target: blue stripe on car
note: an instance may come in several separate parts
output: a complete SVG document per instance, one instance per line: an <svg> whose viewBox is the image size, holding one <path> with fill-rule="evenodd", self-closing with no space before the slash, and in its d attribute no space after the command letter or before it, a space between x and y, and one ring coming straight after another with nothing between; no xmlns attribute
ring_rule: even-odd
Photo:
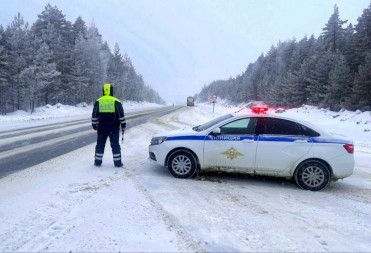
<svg viewBox="0 0 371 253"><path fill-rule="evenodd" d="M247 139L255 140L256 141L258 140L258 136L175 136L173 137L167 137L165 141L183 140L196 140L201 141L199 140L212 141L210 140L219 141L241 141ZM306 140L306 139L310 140L314 143L319 143L340 144L349 144L350 142L345 140L337 139L332 139L314 138L292 137L283 137L263 136L259 136L259 141L282 142L293 142L297 140Z"/></svg>
<svg viewBox="0 0 371 253"><path fill-rule="evenodd" d="M167 136L166 141L177 140L203 140L208 136L176 136L174 137L168 137Z"/></svg>
<svg viewBox="0 0 371 253"><path fill-rule="evenodd" d="M330 139L316 138L312 138L313 143L328 143L332 144L330 143L337 144L351 144L351 142L346 140L338 139Z"/></svg>
<svg viewBox="0 0 371 253"><path fill-rule="evenodd" d="M283 137L267 136L259 136L259 141L263 141L278 142L293 142L299 140L308 140L308 138L298 137Z"/></svg>

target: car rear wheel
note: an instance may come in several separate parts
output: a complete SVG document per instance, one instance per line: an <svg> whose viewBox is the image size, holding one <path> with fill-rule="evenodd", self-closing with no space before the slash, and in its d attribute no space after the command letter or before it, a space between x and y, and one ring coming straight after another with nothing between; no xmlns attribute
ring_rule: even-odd
<svg viewBox="0 0 371 253"><path fill-rule="evenodd" d="M330 171L328 167L323 163L317 160L309 160L299 165L295 172L295 180L298 185L303 189L313 191L318 191L324 188L329 184L331 177Z"/></svg>
<svg viewBox="0 0 371 253"><path fill-rule="evenodd" d="M195 173L197 168L197 163L195 158L194 155L189 152L185 150L179 150L174 152L169 156L168 163L168 168L170 172L174 177L179 178L188 178L192 177Z"/></svg>

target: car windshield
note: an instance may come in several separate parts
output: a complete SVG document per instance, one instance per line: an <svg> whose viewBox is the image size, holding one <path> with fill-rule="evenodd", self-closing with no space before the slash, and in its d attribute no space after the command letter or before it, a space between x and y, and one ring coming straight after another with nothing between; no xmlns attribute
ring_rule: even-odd
<svg viewBox="0 0 371 253"><path fill-rule="evenodd" d="M199 126L193 127L193 130L198 131L202 131L207 129L213 126L214 125L219 123L225 120L233 117L234 116L230 114L226 114L228 115L225 115L210 121L204 124Z"/></svg>

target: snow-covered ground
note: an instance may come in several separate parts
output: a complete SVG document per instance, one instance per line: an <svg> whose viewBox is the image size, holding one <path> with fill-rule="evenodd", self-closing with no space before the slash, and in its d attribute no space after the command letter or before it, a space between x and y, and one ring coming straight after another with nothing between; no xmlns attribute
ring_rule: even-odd
<svg viewBox="0 0 371 253"><path fill-rule="evenodd" d="M152 164L147 160L149 141L153 135L173 129L197 125L227 113L234 112L239 109L217 105L213 114L211 105L204 104L193 107L185 107L175 112L126 131L122 149L125 168L113 168L111 149L107 144L102 167L93 167L94 144L90 145L4 178L0 179L0 251L151 251L252 251L369 252L371 248L371 130L371 112L332 112L308 106L283 112L286 116L304 119L334 132L347 135L354 139L356 164L354 175L334 183L321 192L310 192L301 190L294 184L282 179L225 174L206 174L190 180L181 180L172 177L166 168ZM22 119L13 121L13 125L24 124ZM0 125L4 122L0 117Z"/></svg>

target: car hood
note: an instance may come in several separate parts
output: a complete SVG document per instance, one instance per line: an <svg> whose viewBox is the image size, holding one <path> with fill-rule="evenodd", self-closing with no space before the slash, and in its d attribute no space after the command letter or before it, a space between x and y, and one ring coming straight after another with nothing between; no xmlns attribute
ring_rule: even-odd
<svg viewBox="0 0 371 253"><path fill-rule="evenodd" d="M155 136L164 136L168 137L179 136L184 136L197 135L200 133L196 131L195 131L191 128L185 128L181 129L178 129L166 132L159 134Z"/></svg>

